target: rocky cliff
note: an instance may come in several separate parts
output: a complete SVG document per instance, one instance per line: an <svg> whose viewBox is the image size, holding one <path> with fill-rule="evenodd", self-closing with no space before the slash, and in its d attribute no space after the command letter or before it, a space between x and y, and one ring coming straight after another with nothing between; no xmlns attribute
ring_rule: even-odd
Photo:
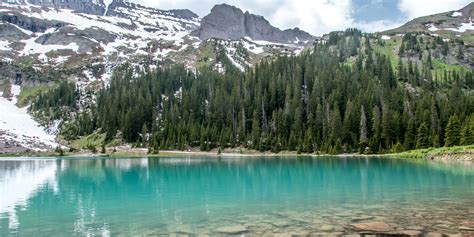
<svg viewBox="0 0 474 237"><path fill-rule="evenodd" d="M304 44L315 39L310 34L297 28L285 30L281 30L271 25L264 17L245 12L236 7L225 4L213 6L210 14L206 16L202 19L200 28L193 34L197 35L201 40L206 40L212 38L238 40L242 38L248 37L256 41L266 41L287 44Z"/></svg>

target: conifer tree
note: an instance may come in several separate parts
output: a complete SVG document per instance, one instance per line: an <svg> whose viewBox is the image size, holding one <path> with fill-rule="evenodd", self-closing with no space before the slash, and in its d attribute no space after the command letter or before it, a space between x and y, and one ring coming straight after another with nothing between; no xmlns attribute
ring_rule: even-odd
<svg viewBox="0 0 474 237"><path fill-rule="evenodd" d="M457 115L452 115L449 119L445 132L445 146L448 147L460 145L461 136L460 135L461 130L460 125L459 119L458 119Z"/></svg>
<svg viewBox="0 0 474 237"><path fill-rule="evenodd" d="M410 118L408 122L408 125L405 134L405 136L404 141L405 139L404 147L407 149L414 149L416 144L416 131L414 122L413 118Z"/></svg>
<svg viewBox="0 0 474 237"><path fill-rule="evenodd" d="M461 141L461 145L473 145L474 143L474 134L472 130L472 127L468 124L466 124L463 128L462 132Z"/></svg>
<svg viewBox="0 0 474 237"><path fill-rule="evenodd" d="M422 123L419 127L417 133L417 142L416 147L417 149L421 149L430 147L431 143L429 137L429 131L427 125L424 123Z"/></svg>

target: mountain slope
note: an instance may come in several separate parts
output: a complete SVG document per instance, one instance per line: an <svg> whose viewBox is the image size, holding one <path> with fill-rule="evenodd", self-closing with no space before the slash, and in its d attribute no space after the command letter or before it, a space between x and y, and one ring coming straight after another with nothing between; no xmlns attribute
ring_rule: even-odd
<svg viewBox="0 0 474 237"><path fill-rule="evenodd" d="M472 18L474 17L474 2L465 7L456 11L451 11L417 18L409 22L398 28L383 32L386 34L395 34L418 33L423 33L442 36L444 38L452 40L459 39L464 40L466 44L474 46L474 27Z"/></svg>
<svg viewBox="0 0 474 237"><path fill-rule="evenodd" d="M302 51L306 44L311 45L313 37L306 33L298 30L281 31L271 26L269 22L260 17L246 13L248 32L240 37L211 37L201 39L190 33L207 28L205 24L201 24L201 19L190 10L160 10L118 0L114 0L108 5L101 0L79 1L0 0L0 91L7 90L12 86L21 86L22 92L9 97L9 102L19 100L19 106L26 106L29 100L36 97L39 93L56 87L59 82L66 80L74 82L77 86L81 99L79 109L82 110L95 101L96 92L108 83L115 67L125 63L138 67L148 67L153 68L160 64L173 63L182 63L189 69L207 67L223 73L228 70L236 69L242 71L266 58L282 54L297 54ZM51 126L62 121L42 121L43 125ZM0 109L15 113L12 109L4 104L0 104ZM18 140L18 146L24 146L22 141ZM15 130L11 127L8 131L13 134ZM265 29L261 35L257 33ZM6 125L2 131L7 131Z"/></svg>

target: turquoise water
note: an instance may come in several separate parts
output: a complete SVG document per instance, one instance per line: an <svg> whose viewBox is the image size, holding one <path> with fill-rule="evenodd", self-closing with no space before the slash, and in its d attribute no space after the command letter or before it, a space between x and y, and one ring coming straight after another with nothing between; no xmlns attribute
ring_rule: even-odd
<svg viewBox="0 0 474 237"><path fill-rule="evenodd" d="M189 158L118 159L54 159L44 160L4 159L0 161L0 236L18 235L27 236L73 236L98 235L102 236L164 234L211 234L220 233L218 228L239 225L244 233L264 234L268 233L315 232L321 226L330 226L326 231L352 232L348 226L358 218L383 221L402 228L414 224L437 230L436 223L416 215L439 216L443 219L456 218L454 223L465 220L474 220L474 172L471 165L450 165L421 161L416 162L398 159L366 158L240 158L236 157L218 158L193 157ZM456 232L456 226L438 227L447 233Z"/></svg>

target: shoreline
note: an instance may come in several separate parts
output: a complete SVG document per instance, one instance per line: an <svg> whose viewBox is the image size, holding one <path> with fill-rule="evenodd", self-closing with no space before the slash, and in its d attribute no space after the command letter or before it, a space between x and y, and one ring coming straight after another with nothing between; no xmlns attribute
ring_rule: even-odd
<svg viewBox="0 0 474 237"><path fill-rule="evenodd" d="M174 150L163 150L156 154L148 154L148 150L144 148L132 148L127 146L117 147L115 153L110 147L106 153L93 153L88 151L68 152L61 156L56 152L39 152L17 153L10 153L0 154L0 158L72 158L139 158L193 157L203 156L216 158L223 157L264 157L268 158L277 157L377 157L411 159L421 159L447 161L448 160L454 160L474 162L474 145L468 146L433 148L418 150L414 150L398 153L376 154L345 153L343 154L327 154L307 153L297 154L297 152L292 152L284 151L279 153L265 152L261 152L253 150L242 150L230 149L222 151L220 154L216 151L208 151L190 150L186 151Z"/></svg>

